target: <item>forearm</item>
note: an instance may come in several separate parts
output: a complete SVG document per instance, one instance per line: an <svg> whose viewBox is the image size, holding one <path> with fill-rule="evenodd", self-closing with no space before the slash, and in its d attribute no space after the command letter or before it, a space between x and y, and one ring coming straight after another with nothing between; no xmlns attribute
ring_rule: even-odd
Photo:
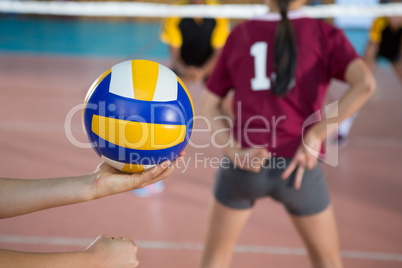
<svg viewBox="0 0 402 268"><path fill-rule="evenodd" d="M43 268L53 267L62 268L72 268L70 267L79 268L86 268L95 267L95 266L91 259L86 253L82 252L54 253L28 253L9 250L0 249L0 267L15 268L24 268L28 267Z"/></svg>
<svg viewBox="0 0 402 268"><path fill-rule="evenodd" d="M215 143L218 148L222 148L224 153L233 148L239 148L240 146L234 138L232 134L232 130L233 124L232 119L228 116L224 115L221 108L222 101L215 95L207 90L205 90L204 96L201 102L201 115L206 117L209 125L210 123L212 141Z"/></svg>
<svg viewBox="0 0 402 268"><path fill-rule="evenodd" d="M179 75L185 75L187 71L187 67L188 68L186 64L179 58L174 58L173 60L173 64L175 71L177 71Z"/></svg>
<svg viewBox="0 0 402 268"><path fill-rule="evenodd" d="M201 67L204 77L207 77L212 71L214 67L220 53L221 49L215 49L213 52L212 56L208 59L206 63Z"/></svg>
<svg viewBox="0 0 402 268"><path fill-rule="evenodd" d="M180 48L170 47L171 59L172 59L173 67L178 73L183 75L186 73L187 67L183 60L181 59L180 52Z"/></svg>
<svg viewBox="0 0 402 268"><path fill-rule="evenodd" d="M376 64L376 59L379 48L379 44L374 42L369 41L371 42L368 44L364 54L364 59L369 67L371 71L374 71Z"/></svg>
<svg viewBox="0 0 402 268"><path fill-rule="evenodd" d="M337 130L338 126L342 121L356 113L365 103L371 95L367 90L367 93L360 93L354 89L345 93L345 94L338 103L336 109L334 106L332 111L327 112L325 116L326 118L322 120L311 128L320 138L321 140L325 140L326 138Z"/></svg>
<svg viewBox="0 0 402 268"><path fill-rule="evenodd" d="M312 129L323 141L332 133L337 130L338 124L347 118L354 114L366 103L373 93L375 89L375 81L371 74L368 70L365 64L360 63L363 73L357 73L353 74L353 80L351 77L352 82L350 88L342 97L337 104L333 106L329 111L326 111L324 119L312 127Z"/></svg>
<svg viewBox="0 0 402 268"><path fill-rule="evenodd" d="M93 174L74 177L42 179L16 179L0 178L0 218L4 218L16 216L32 212L59 206L77 203L90 200L94 198L94 185L95 175Z"/></svg>

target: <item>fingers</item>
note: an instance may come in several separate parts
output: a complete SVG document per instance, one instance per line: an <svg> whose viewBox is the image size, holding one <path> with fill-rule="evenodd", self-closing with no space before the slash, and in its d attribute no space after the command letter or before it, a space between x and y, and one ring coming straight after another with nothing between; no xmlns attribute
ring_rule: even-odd
<svg viewBox="0 0 402 268"><path fill-rule="evenodd" d="M259 149L254 149L250 150L250 159L257 158L263 160L264 160L270 157L270 154L266 148L263 148Z"/></svg>
<svg viewBox="0 0 402 268"><path fill-rule="evenodd" d="M296 156L295 159L294 157L288 166L283 173L281 178L284 180L285 180L291 175L298 165L298 163L296 159Z"/></svg>
<svg viewBox="0 0 402 268"><path fill-rule="evenodd" d="M300 189L304 173L306 167L309 169L314 166L314 161L311 161L308 156L306 156L305 152L302 150L298 150L293 158L285 170L282 175L282 179L284 180L286 179L296 170L294 185L295 189Z"/></svg>
<svg viewBox="0 0 402 268"><path fill-rule="evenodd" d="M167 177L171 172L165 174L164 171L168 171L170 166L170 169L174 169L171 166L171 161L167 160L157 165L151 169L143 172L144 173L138 174L132 174L131 176L136 186L136 188L141 188L158 181L163 179ZM167 176L163 176L162 174L166 175Z"/></svg>
<svg viewBox="0 0 402 268"><path fill-rule="evenodd" d="M177 165L178 162L183 160L183 155L186 153L182 152L173 162L167 160L157 165L153 168L140 174L134 174L131 176L139 176L139 179L142 181L139 186L141 188L147 186L147 185L155 183L168 177L174 170Z"/></svg>
<svg viewBox="0 0 402 268"><path fill-rule="evenodd" d="M310 154L308 154L307 157L307 168L310 170L314 169L317 165L317 158L314 156Z"/></svg>
<svg viewBox="0 0 402 268"><path fill-rule="evenodd" d="M295 180L294 185L295 189L300 189L304 173L305 169L305 167L303 166L299 166L296 172Z"/></svg>
<svg viewBox="0 0 402 268"><path fill-rule="evenodd" d="M250 172L257 173L259 173L261 170L261 166L257 167L251 167L244 169Z"/></svg>
<svg viewBox="0 0 402 268"><path fill-rule="evenodd" d="M105 162L101 162L103 163L99 164L96 171L105 172L115 174L125 174L125 173L111 166Z"/></svg>
<svg viewBox="0 0 402 268"><path fill-rule="evenodd" d="M244 166L245 165L235 165L240 168L251 172L256 173L260 172L266 161L270 156L270 154L266 148L253 148L251 149L245 153L244 157L248 158L249 162Z"/></svg>
<svg viewBox="0 0 402 268"><path fill-rule="evenodd" d="M260 154L263 159L266 159L271 157L271 153L265 148L261 150L260 149Z"/></svg>
<svg viewBox="0 0 402 268"><path fill-rule="evenodd" d="M110 239L114 238L114 237L104 234L97 237L99 238L96 239Z"/></svg>
<svg viewBox="0 0 402 268"><path fill-rule="evenodd" d="M143 173L144 175L146 174L150 176L151 178L155 178L162 174L166 169L168 169L172 162L169 160L167 160L157 165L153 168L150 170Z"/></svg>
<svg viewBox="0 0 402 268"><path fill-rule="evenodd" d="M286 169L282 175L282 179L285 180L293 173L296 168L295 180L294 185L295 189L300 189L304 173L305 169L305 164L302 163L297 161L298 160L293 159Z"/></svg>
<svg viewBox="0 0 402 268"><path fill-rule="evenodd" d="M137 256L138 248L134 241L128 237L116 237L105 235L100 235L87 249L93 254L95 254L95 259L100 261L106 267L137 267L139 263Z"/></svg>
<svg viewBox="0 0 402 268"><path fill-rule="evenodd" d="M162 180L166 178L174 171L176 164L175 164L177 160L175 160L166 168L156 176L153 176L153 177L149 182L148 184L152 184Z"/></svg>

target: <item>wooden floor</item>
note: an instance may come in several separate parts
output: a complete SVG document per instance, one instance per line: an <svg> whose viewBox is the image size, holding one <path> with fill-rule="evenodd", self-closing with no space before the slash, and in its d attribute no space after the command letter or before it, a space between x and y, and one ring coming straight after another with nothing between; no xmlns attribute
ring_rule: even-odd
<svg viewBox="0 0 402 268"><path fill-rule="evenodd" d="M152 197L140 198L129 192L86 203L57 208L0 221L0 247L28 251L58 251L83 249L97 236L104 233L116 236L130 236L138 242L141 267L160 268L195 267L200 256L213 180L215 170L196 161L199 156L219 157L220 153L216 148L196 149L188 145L186 149L190 167L179 169L165 181L166 191ZM0 54L0 177L36 178L79 175L93 171L101 160L91 149L79 148L73 144L86 142L81 126L79 109L72 113L72 109L83 102L87 90L97 76L121 60L24 56ZM402 162L402 87L390 69L379 69L377 73L378 89L374 96L359 114L350 135L349 144L339 151L339 167L323 165L337 218L345 265L349 267L376 268L381 267L402 267L402 176L399 172ZM269 199L259 201L238 242L232 267L279 267L310 267L303 245L281 205ZM199 86L188 85L197 109L201 90ZM207 142L210 136L205 133L195 133L191 140L196 143ZM65 119L71 118L72 137L68 138L65 131ZM331 96L339 95L342 86L336 85L331 88Z"/></svg>

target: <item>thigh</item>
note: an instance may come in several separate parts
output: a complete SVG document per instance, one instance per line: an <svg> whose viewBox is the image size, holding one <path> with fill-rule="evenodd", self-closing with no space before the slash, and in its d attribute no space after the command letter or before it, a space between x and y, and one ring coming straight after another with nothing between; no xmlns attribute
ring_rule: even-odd
<svg viewBox="0 0 402 268"><path fill-rule="evenodd" d="M314 267L342 267L337 229L335 218L332 206L329 206L323 211L314 215L306 216L299 216L291 215L291 218L295 226L302 238L308 249L310 257Z"/></svg>
<svg viewBox="0 0 402 268"><path fill-rule="evenodd" d="M226 206L235 209L247 209L252 207L256 199L266 196L268 192L269 184L267 170L263 169L258 173L253 173L237 168L226 158L223 158L221 166L216 175L214 190L214 195L217 201Z"/></svg>
<svg viewBox="0 0 402 268"><path fill-rule="evenodd" d="M201 262L199 267L204 268L225 268L229 267L233 250L239 235L251 213L251 209L234 209L226 206L214 200L213 201L210 210L206 239L204 245L204 249L202 255Z"/></svg>
<svg viewBox="0 0 402 268"><path fill-rule="evenodd" d="M305 171L300 189L295 189L294 186L295 172L286 180L281 180L280 176L283 172L277 172L277 183L271 194L272 197L282 203L290 214L300 216L314 215L324 210L329 206L330 202L329 194L326 185L322 170L319 163L313 170L307 170ZM290 161L290 159L286 159L287 165Z"/></svg>

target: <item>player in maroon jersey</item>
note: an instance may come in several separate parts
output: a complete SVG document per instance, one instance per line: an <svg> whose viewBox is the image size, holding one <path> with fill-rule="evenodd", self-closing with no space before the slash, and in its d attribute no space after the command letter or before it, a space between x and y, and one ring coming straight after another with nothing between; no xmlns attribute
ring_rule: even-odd
<svg viewBox="0 0 402 268"><path fill-rule="evenodd" d="M250 214L253 205L257 199L269 196L283 204L306 245L313 267L342 267L336 224L326 185L317 157L321 151L322 144L337 124L360 109L373 93L375 86L375 81L369 69L346 38L343 32L324 22L304 16L300 8L305 4L305 0L273 0L268 3L270 11L267 15L249 20L240 24L233 30L207 83L201 106L201 113L210 120L214 132L213 141L224 150L225 156L217 173L213 199L206 240L200 267L215 267L224 268L229 266L233 248L242 229ZM329 82L333 77L349 83L350 88L334 107L338 108L319 121L320 114ZM222 116L221 106L222 99L234 88L234 122Z"/></svg>

